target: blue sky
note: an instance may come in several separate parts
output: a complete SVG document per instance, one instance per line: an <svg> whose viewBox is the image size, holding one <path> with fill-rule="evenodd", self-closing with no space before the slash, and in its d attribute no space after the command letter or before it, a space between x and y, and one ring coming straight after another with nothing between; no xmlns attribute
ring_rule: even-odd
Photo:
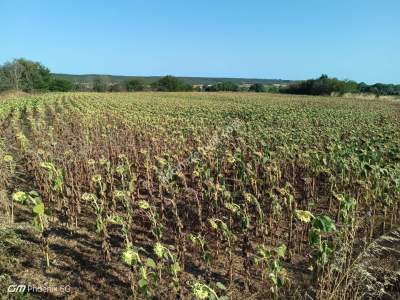
<svg viewBox="0 0 400 300"><path fill-rule="evenodd" d="M42 62L54 72L79 74L92 73L123 75L164 75L267 78L302 79L319 76L322 72L343 79L347 78L370 83L377 82L400 83L400 0L283 0L279 1L257 0L238 1L234 0L115 0L111 1L99 0L0 0L0 64L15 57L23 57Z"/></svg>

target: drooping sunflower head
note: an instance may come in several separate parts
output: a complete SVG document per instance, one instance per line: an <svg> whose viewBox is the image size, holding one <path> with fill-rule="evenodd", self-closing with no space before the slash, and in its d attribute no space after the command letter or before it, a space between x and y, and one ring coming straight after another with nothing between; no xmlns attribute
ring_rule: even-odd
<svg viewBox="0 0 400 300"><path fill-rule="evenodd" d="M92 176L92 182L96 183L101 182L102 178L103 177L99 174L96 174Z"/></svg>
<svg viewBox="0 0 400 300"><path fill-rule="evenodd" d="M19 191L15 192L12 196L13 200L20 203L24 203L28 198L28 194L22 191Z"/></svg>
<svg viewBox="0 0 400 300"><path fill-rule="evenodd" d="M13 157L10 155L6 155L3 157L3 161L7 163L9 163L13 161Z"/></svg>

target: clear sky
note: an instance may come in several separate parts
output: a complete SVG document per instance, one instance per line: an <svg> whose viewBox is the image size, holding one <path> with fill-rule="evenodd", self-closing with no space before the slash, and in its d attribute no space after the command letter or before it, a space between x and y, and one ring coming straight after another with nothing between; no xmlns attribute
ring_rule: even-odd
<svg viewBox="0 0 400 300"><path fill-rule="evenodd" d="M400 83L400 0L249 0L245 1L227 0L20 0L0 0L0 63L19 57L40 61L54 72L78 74L93 73L121 75L160 75L234 77L301 79L319 76L322 72L343 79L351 79L368 82Z"/></svg>

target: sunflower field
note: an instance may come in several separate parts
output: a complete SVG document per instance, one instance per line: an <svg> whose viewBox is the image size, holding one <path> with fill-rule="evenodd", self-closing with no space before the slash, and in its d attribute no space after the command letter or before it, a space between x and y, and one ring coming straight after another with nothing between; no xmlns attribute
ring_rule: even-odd
<svg viewBox="0 0 400 300"><path fill-rule="evenodd" d="M355 270L355 266L364 252L374 240L398 227L400 214L400 103L395 101L246 93L51 93L0 100L0 287L7 282L18 284L30 282L35 285L69 286L68 291L54 289L42 292L24 293L21 297L44 299L66 298L73 299L308 299L357 299L369 296L368 283ZM389 295L399 291L400 278L381 275L381 293Z"/></svg>

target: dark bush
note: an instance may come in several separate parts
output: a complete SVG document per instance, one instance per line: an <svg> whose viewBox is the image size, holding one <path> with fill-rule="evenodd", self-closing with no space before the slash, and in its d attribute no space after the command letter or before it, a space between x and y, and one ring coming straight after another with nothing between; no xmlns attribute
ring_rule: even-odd
<svg viewBox="0 0 400 300"><path fill-rule="evenodd" d="M236 92L239 91L239 86L236 84L232 82L226 81L228 82L221 82L214 85L208 86L205 90L209 92L228 91L232 91Z"/></svg>
<svg viewBox="0 0 400 300"><path fill-rule="evenodd" d="M356 82L352 81L344 80L339 80L335 78L330 78L326 75L322 75L317 79L312 79L298 82L290 84L287 86L282 88L281 91L283 93L295 94L310 95L330 95L333 93L343 94L346 93L355 93L359 92L359 87Z"/></svg>
<svg viewBox="0 0 400 300"><path fill-rule="evenodd" d="M254 83L256 84L252 84L249 88L249 92L266 92L266 89L264 85L260 83Z"/></svg>
<svg viewBox="0 0 400 300"><path fill-rule="evenodd" d="M136 79L132 79L125 82L126 90L130 92L135 91L143 91L144 89L144 83L140 80Z"/></svg>

